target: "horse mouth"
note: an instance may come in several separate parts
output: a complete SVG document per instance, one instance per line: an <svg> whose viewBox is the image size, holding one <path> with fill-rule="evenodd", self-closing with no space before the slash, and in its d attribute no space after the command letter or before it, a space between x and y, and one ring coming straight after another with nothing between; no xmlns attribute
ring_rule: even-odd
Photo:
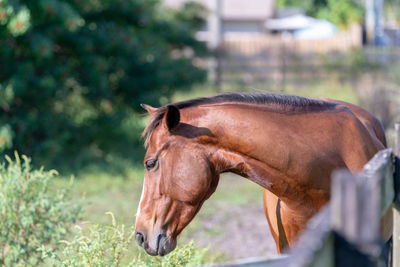
<svg viewBox="0 0 400 267"><path fill-rule="evenodd" d="M157 238L157 248L156 250L158 255L160 256L164 256L166 254L165 251L164 246L166 242L167 237L166 236L165 234L160 234Z"/></svg>
<svg viewBox="0 0 400 267"><path fill-rule="evenodd" d="M157 254L160 256L164 256L166 255L175 249L176 243L173 239L168 237L164 234L162 234L158 236L157 249Z"/></svg>
<svg viewBox="0 0 400 267"><path fill-rule="evenodd" d="M137 233L135 237L135 238L141 248L142 247L146 252L146 253L152 256L164 256L166 255L175 249L176 245L176 241L170 237L169 237L164 233L159 234L157 237L155 249L150 246L149 247L148 240L143 239L143 234L139 233Z"/></svg>

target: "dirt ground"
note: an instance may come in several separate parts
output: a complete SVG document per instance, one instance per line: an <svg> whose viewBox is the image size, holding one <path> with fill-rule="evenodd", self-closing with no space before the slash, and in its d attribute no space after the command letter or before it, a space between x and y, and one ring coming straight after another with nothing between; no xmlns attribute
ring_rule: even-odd
<svg viewBox="0 0 400 267"><path fill-rule="evenodd" d="M208 247L212 253L221 253L225 261L231 261L244 258L259 257L273 257L277 255L275 244L270 232L263 208L262 201L262 189L243 178L236 177L221 179L216 194L220 193L220 195L207 201L200 212L192 223L189 233L185 235L184 240L193 240L195 245L203 247ZM231 190L228 196L222 194L227 191ZM236 203L237 198L241 199L240 203Z"/></svg>

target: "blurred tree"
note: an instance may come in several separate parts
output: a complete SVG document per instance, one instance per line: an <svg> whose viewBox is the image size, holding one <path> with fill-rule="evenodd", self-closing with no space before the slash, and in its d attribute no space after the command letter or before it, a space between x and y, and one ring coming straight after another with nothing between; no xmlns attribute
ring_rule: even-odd
<svg viewBox="0 0 400 267"><path fill-rule="evenodd" d="M364 7L360 1L350 0L326 0L327 4L326 6L317 11L317 17L328 20L336 25L341 28L345 28L352 23L362 23L363 16L364 12Z"/></svg>
<svg viewBox="0 0 400 267"><path fill-rule="evenodd" d="M201 6L191 3L186 4L182 9L174 11L163 8L157 0L17 0L0 0L0 125L10 125L9 132L14 133L13 147L29 155L38 154L54 157L67 153L76 153L83 147L100 143L105 139L113 138L116 128L128 109L137 109L140 102L157 105L161 96L169 96L176 90L187 88L194 83L205 80L205 71L193 65L193 59L206 53L205 45L195 40L194 35L197 29L203 22Z"/></svg>
<svg viewBox="0 0 400 267"><path fill-rule="evenodd" d="M319 18L328 20L341 28L345 28L352 23L357 22L361 22L363 17L364 2L359 0L277 0L277 7L300 7L305 11L307 15Z"/></svg>
<svg viewBox="0 0 400 267"><path fill-rule="evenodd" d="M396 25L400 25L400 1L396 0L387 0L385 1L384 2L384 16L385 24L387 23L392 26L398 24Z"/></svg>
<svg viewBox="0 0 400 267"><path fill-rule="evenodd" d="M276 4L278 8L295 7L300 8L306 12L309 15L313 16L312 12L314 1L315 0L302 0L304 1L298 0L277 0Z"/></svg>

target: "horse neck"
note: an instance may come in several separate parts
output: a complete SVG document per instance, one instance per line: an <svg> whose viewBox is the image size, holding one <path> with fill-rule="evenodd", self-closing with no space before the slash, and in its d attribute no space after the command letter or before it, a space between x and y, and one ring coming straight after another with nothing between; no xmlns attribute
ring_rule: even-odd
<svg viewBox="0 0 400 267"><path fill-rule="evenodd" d="M287 172L289 167L290 147L280 144L285 140L285 135L279 127L281 121L285 115L281 113L275 113L271 111L239 105L237 107L231 106L221 106L211 110L200 119L195 120L198 122L203 121L206 125L198 123L200 126L209 128L214 135L213 140L209 146L210 155L210 159L218 173L227 172L233 172L254 182L278 196L286 203L293 203L293 208L299 207L309 200L306 194L299 193L295 177L290 177Z"/></svg>

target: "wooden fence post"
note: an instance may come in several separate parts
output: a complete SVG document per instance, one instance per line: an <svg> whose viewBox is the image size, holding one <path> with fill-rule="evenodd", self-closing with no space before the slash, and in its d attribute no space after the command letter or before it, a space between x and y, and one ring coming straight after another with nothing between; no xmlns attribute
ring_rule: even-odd
<svg viewBox="0 0 400 267"><path fill-rule="evenodd" d="M333 228L360 251L373 257L378 257L381 250L381 238L380 223L381 219L391 207L395 195L393 182L393 165L392 161L393 149L386 149L380 151L366 164L361 172L355 175L347 170L336 171L333 175L331 193L332 219Z"/></svg>
<svg viewBox="0 0 400 267"><path fill-rule="evenodd" d="M393 258L392 256L393 267L400 267L400 193L399 189L400 179L400 123L396 123L395 126L396 137L394 153L395 157L395 171L394 182L396 191L394 192L396 193L393 208Z"/></svg>
<svg viewBox="0 0 400 267"><path fill-rule="evenodd" d="M342 235L347 241L356 246L359 250L368 255L374 256L378 256L380 247L380 227L381 181L374 175L381 175L381 173L373 174L373 176L368 177L367 173L362 173L354 175L347 170L340 170L333 173L331 198L332 220L333 229Z"/></svg>

